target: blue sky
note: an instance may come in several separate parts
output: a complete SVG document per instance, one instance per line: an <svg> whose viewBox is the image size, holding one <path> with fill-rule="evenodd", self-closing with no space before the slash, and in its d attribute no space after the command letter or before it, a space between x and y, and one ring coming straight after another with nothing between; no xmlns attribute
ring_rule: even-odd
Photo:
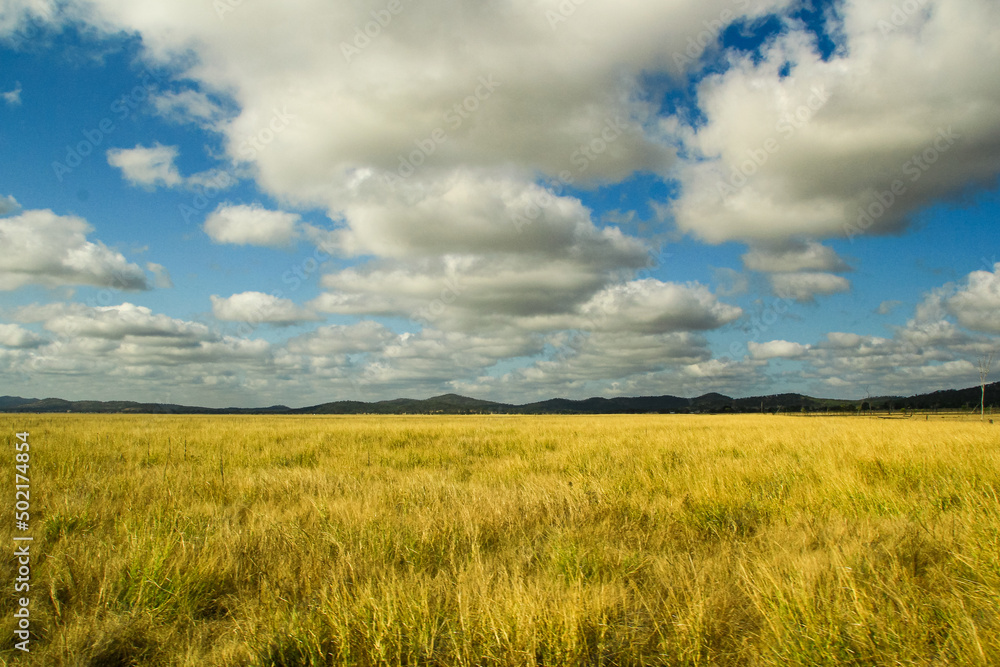
<svg viewBox="0 0 1000 667"><path fill-rule="evenodd" d="M793 391L835 397L914 393L977 383L977 360L1000 346L997 176L1000 171L1000 82L990 73L1000 54L1000 8L988 0L805 3L779 0L607 4L516 0L503 3L355 3L335 10L308 0L290 4L178 3L158 10L103 0L91 3L6 2L0 21L0 395L165 401L216 406L305 405L347 398L423 397L448 392L516 402L553 397L722 393L739 396Z"/></svg>

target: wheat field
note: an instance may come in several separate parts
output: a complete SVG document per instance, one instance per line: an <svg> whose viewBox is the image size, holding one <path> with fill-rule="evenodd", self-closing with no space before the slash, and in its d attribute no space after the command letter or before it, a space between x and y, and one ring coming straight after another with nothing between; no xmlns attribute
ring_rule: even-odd
<svg viewBox="0 0 1000 667"><path fill-rule="evenodd" d="M1 657L7 664L110 667L144 665L999 665L1000 650L1000 428L974 421L773 416L435 417L1 415L10 482L3 507ZM14 650L14 433L31 433L31 652Z"/></svg>

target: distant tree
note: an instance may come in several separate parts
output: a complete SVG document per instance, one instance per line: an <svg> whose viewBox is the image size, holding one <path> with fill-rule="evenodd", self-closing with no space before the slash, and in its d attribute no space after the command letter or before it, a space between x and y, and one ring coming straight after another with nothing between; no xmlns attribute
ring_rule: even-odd
<svg viewBox="0 0 1000 667"><path fill-rule="evenodd" d="M981 422L984 418L985 388L995 353L992 352L985 356L979 358L979 371L981 386Z"/></svg>

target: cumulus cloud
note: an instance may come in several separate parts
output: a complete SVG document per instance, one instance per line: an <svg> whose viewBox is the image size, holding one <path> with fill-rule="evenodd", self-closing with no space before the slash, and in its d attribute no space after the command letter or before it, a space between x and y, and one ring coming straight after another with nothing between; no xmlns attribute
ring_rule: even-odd
<svg viewBox="0 0 1000 667"><path fill-rule="evenodd" d="M315 240L321 240L349 255L376 255L384 258L401 259L447 255L493 254L500 253L557 257L577 249L589 259L604 252L626 263L646 251L638 240L624 236L614 227L598 228L592 221L590 211L575 197L554 195L545 188L512 176L470 171L460 171L430 182L418 180L392 188L373 175L359 176L354 184L356 196L344 207L344 216L350 225L327 232L313 228L311 233Z"/></svg>
<svg viewBox="0 0 1000 667"><path fill-rule="evenodd" d="M783 340L776 340L763 343L758 343L751 341L747 345L753 359L765 360L782 358L793 359L801 358L810 350L811 346Z"/></svg>
<svg viewBox="0 0 1000 667"><path fill-rule="evenodd" d="M609 270L599 263L580 262L570 258L532 261L530 257L502 256L498 257L456 257L445 260L386 266L377 263L357 269L348 269L324 276L321 284L329 290L311 303L317 310L341 314L368 315L394 315L459 330L472 330L514 318L540 318L568 313L604 286L610 279Z"/></svg>
<svg viewBox="0 0 1000 667"><path fill-rule="evenodd" d="M945 285L927 293L905 325L894 329L891 337L870 336L847 332L832 332L807 350L803 358L810 370L808 374L827 387L850 391L855 396L863 395L861 390L868 387L877 393L888 394L924 393L933 387L943 388L975 384L977 377L973 360L995 348L996 341L968 331L948 319L946 304L949 298L960 291L955 285Z"/></svg>
<svg viewBox="0 0 1000 667"><path fill-rule="evenodd" d="M209 331L205 325L185 321L154 313L148 308L126 302L117 306L92 307L81 304L56 303L42 306L29 306L18 309L16 317L21 322L41 322L46 330L65 336L119 341L129 338L151 338L196 339L207 335Z"/></svg>
<svg viewBox="0 0 1000 667"><path fill-rule="evenodd" d="M814 301L817 295L824 296L850 291L850 282L841 276L828 273L814 272L794 272L792 273L779 273L769 276L775 294L783 298L790 298L803 303Z"/></svg>
<svg viewBox="0 0 1000 667"><path fill-rule="evenodd" d="M14 315L20 322L40 322L44 329L54 334L54 340L34 350L22 360L25 368L43 374L89 374L91 378L104 375L117 376L148 373L156 377L167 378L161 367L180 367L185 369L183 378L174 373L173 382L196 376L201 377L209 372L232 373L226 366L245 364L262 370L272 355L270 345L265 341L221 336L204 325L154 313L151 309L126 302L115 306L91 307L80 304L53 304L22 307Z"/></svg>
<svg viewBox="0 0 1000 667"><path fill-rule="evenodd" d="M646 375L669 367L674 368L704 362L710 358L706 340L700 335L689 333L646 334L595 332L571 337L564 342L555 358L538 361L529 366L506 375L505 381L513 386L531 386L553 392L561 390L575 392L593 382L622 380L638 374Z"/></svg>
<svg viewBox="0 0 1000 667"><path fill-rule="evenodd" d="M973 330L1000 335L1000 262L993 266L993 271L977 271L970 273L961 288L946 300L947 309L961 325Z"/></svg>
<svg viewBox="0 0 1000 667"><path fill-rule="evenodd" d="M709 330L718 328L739 318L744 313L740 308L719 302L706 286L695 284L682 285L673 283L666 283L653 279L646 279L611 286L598 293L580 308L583 324L580 328L604 331L628 331L645 334Z"/></svg>
<svg viewBox="0 0 1000 667"><path fill-rule="evenodd" d="M544 349L544 344L538 336L510 330L471 334L427 329L418 334L403 334L389 344L367 369L366 378L373 383L387 383L392 386L440 386L477 376L502 360L538 354Z"/></svg>
<svg viewBox="0 0 1000 667"><path fill-rule="evenodd" d="M121 170L123 175L131 184L152 187L158 186L173 187L183 183L183 179L174 163L179 153L178 146L164 146L157 143L150 147L138 145L131 149L116 148L107 150L107 159L109 164Z"/></svg>
<svg viewBox="0 0 1000 667"><path fill-rule="evenodd" d="M205 21L203 9L179 4L158 13L131 9L112 0L68 4L62 11L110 31L140 34L148 57L164 62L197 61L183 74L201 90L166 93L153 100L161 112L205 119L218 115L207 94L238 101L239 109L216 128L223 133L229 158L252 165L261 188L290 202L327 207L333 219L343 219L354 234L365 236L367 224L350 216L358 178L368 174L418 182L432 191L440 180L470 171L509 175L526 186L540 173L555 178L568 173L575 183L618 182L640 169L663 173L673 161L672 141L656 126L658 103L641 94L642 78L650 70L678 73L700 55L701 47L682 57L692 36L704 31L706 23L760 16L789 4L787 0L740 3L718 0L683 5L647 3L628 7L580 6L554 31L548 14L559 6L519 1L508 7L468 2L459 12L448 2L423 3L399 14L378 40L355 56L344 51L355 40L355 28L371 20L371 7L348 4L331 8L318 0L308 0L277 18L271 6L244 6L221 21Z"/></svg>
<svg viewBox="0 0 1000 667"><path fill-rule="evenodd" d="M11 348L36 348L44 342L41 337L17 325L7 324L0 324L0 346Z"/></svg>
<svg viewBox="0 0 1000 667"><path fill-rule="evenodd" d="M477 186L469 190L454 194L454 205L439 217L431 214L438 209L435 201L426 211L384 219L386 225L394 225L392 233L379 234L379 221L373 220L363 244L355 247L389 256L389 260L379 260L324 276L322 284L329 291L315 301L316 309L343 314L390 314L464 329L494 322L493 317L543 317L570 313L625 272L637 270L648 262L649 252L644 244L614 228L597 229L577 199L563 198L556 200L519 233L507 215L511 202L497 201L502 195ZM420 218L411 225L405 224L413 215ZM383 239L391 241L393 245L380 245Z"/></svg>
<svg viewBox="0 0 1000 667"><path fill-rule="evenodd" d="M0 245L5 249L0 258L0 290L13 290L29 284L37 284L49 287L68 285L88 285L127 290L149 290L146 276L140 267L127 261L122 254L110 249L102 243L87 241L87 235L93 230L83 219L72 216L59 216L49 210L30 210L10 217L0 218Z"/></svg>
<svg viewBox="0 0 1000 667"><path fill-rule="evenodd" d="M976 340L970 335L963 331L952 322L944 320L923 321L912 318L905 326L897 330L896 337L899 341L911 344L920 349L937 349L946 348L969 351L975 346Z"/></svg>
<svg viewBox="0 0 1000 667"><path fill-rule="evenodd" d="M212 310L215 317L221 321L242 322L254 324L265 323L281 325L289 325L317 319L311 311L300 307L290 300L259 292L250 291L223 298L211 295Z"/></svg>
<svg viewBox="0 0 1000 667"><path fill-rule="evenodd" d="M20 212L21 208L15 199L12 196L8 195L4 197L0 197L0 217L10 215L14 213Z"/></svg>
<svg viewBox="0 0 1000 667"><path fill-rule="evenodd" d="M842 272L850 269L846 262L831 248L814 241L806 242L793 242L780 245L756 247L741 257L746 269L762 272L797 272L808 271L831 272Z"/></svg>
<svg viewBox="0 0 1000 667"><path fill-rule="evenodd" d="M292 213L268 210L257 204L251 205L220 204L207 218L203 226L205 232L215 243L224 243L276 247L288 246L297 238L300 215Z"/></svg>
<svg viewBox="0 0 1000 667"><path fill-rule="evenodd" d="M712 243L733 240L773 241L797 237L847 237L900 230L913 212L934 201L962 195L972 183L992 188L1000 171L1000 118L988 111L1000 104L1000 80L983 77L981 64L1000 58L1000 6L990 0L928 0L920 11L893 18L897 5L889 0L850 0L840 4L842 50L824 61L809 36L793 26L764 49L762 56L733 57L729 68L700 82L697 99L707 122L680 135L692 157L677 171L684 191L673 209L679 228Z"/></svg>
<svg viewBox="0 0 1000 667"><path fill-rule="evenodd" d="M348 242L395 246L392 235L375 238L381 219L394 217L359 196L358 183L388 176L427 190L430 205L441 185L459 174L504 174L526 186L539 174L553 179L567 173L576 184L617 182L641 170L676 176L682 186L681 198L669 212L680 228L712 243L735 239L763 241L844 236L852 224L858 233L896 231L922 205L963 192L968 184L995 185L1000 122L992 112L1000 98L1000 82L982 73L981 63L998 59L1000 7L990 0L928 0L924 10L894 20L894 2L849 0L838 6L840 50L826 60L816 52L814 37L786 15L788 0L756 2L640 3L624 8L587 3L565 17L556 3L517 2L503 8L488 3L463 6L434 1L401 12L369 46L352 45L358 27L371 20L369 7L349 4L332 9L316 0L306 0L277 19L270 6L243 6L220 21L205 21L201 9L180 4L159 12L132 10L113 0L64 4L63 14L104 28L140 34L148 57L168 63L195 56L184 77L199 88L162 94L156 101L162 111L204 119L219 115L209 94L239 102L231 118L217 125L231 159L251 164L262 189L295 204L321 206L344 225ZM697 83L697 102L705 122L693 129L674 116L663 117L643 75L653 71L680 77L697 68L704 45L714 45L725 24L778 12L786 30L754 54L725 53L725 67ZM31 14L52 17L54 4L34 1L10 10L9 25ZM686 157L676 165L673 147L679 144Z"/></svg>
<svg viewBox="0 0 1000 667"><path fill-rule="evenodd" d="M351 325L332 325L321 327L315 331L289 340L287 346L289 352L317 357L321 357L378 351L384 348L389 342L397 339L396 335L382 325L372 321L368 320Z"/></svg>

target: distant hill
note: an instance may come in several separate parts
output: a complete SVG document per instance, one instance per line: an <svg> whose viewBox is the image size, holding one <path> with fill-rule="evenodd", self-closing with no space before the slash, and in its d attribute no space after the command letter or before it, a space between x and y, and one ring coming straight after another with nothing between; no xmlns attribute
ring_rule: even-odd
<svg viewBox="0 0 1000 667"><path fill-rule="evenodd" d="M481 400L454 394L447 394L426 399L402 398L377 402L341 401L294 409L282 405L260 408L217 408L123 401L68 401L56 398L39 399L10 396L0 396L0 412L39 413L224 414L548 414L737 413L815 412L869 409L877 412L900 411L906 409L931 410L948 410L973 409L980 404L980 386L970 388L946 390L906 397L885 396L859 400L816 398L799 394L788 394L735 398L716 393L690 398L672 396L593 398L578 400L557 398L520 405ZM986 386L986 406L1000 406L1000 381Z"/></svg>
<svg viewBox="0 0 1000 667"><path fill-rule="evenodd" d="M57 398L33 399L6 396L0 398L0 412L33 413L123 413L152 414L279 414L289 412L290 408L283 406L247 409L239 408L229 408L219 409L171 404L149 403L142 403L127 401L69 401Z"/></svg>
<svg viewBox="0 0 1000 667"><path fill-rule="evenodd" d="M944 390L904 398L894 397L879 397L870 399L874 410L885 410L891 403L896 410L902 407L913 409L924 410L946 409L950 410L979 408L981 396L981 387L977 385L971 388ZM985 404L988 408L992 406L1000 406L1000 381L985 386Z"/></svg>
<svg viewBox="0 0 1000 667"><path fill-rule="evenodd" d="M404 414L411 413L432 414L436 413L449 414L461 414L491 412L502 412L515 406L476 399L453 394L447 394L423 400L403 398L369 403L354 401L341 401L297 409L288 411L292 414Z"/></svg>
<svg viewBox="0 0 1000 667"><path fill-rule="evenodd" d="M0 396L0 410L3 410L7 408L15 408L19 406L35 402L39 399L29 398L25 398L10 396Z"/></svg>

